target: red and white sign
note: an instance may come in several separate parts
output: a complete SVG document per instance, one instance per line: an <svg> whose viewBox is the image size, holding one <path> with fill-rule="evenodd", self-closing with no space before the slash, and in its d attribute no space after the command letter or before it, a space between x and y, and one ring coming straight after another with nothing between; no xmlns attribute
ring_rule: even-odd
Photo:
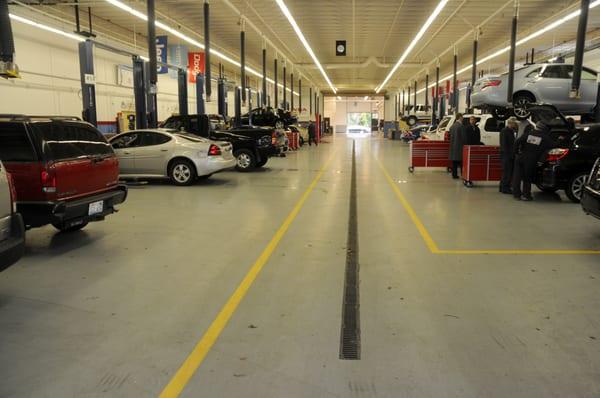
<svg viewBox="0 0 600 398"><path fill-rule="evenodd" d="M196 83L196 75L199 73L205 74L205 52L188 52L188 67L189 83Z"/></svg>

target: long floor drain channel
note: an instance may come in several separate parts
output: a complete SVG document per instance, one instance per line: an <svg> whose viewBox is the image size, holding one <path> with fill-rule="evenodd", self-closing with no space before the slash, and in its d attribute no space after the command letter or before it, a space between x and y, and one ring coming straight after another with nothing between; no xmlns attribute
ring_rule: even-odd
<svg viewBox="0 0 600 398"><path fill-rule="evenodd" d="M352 153L352 171L350 193L350 201L347 248L344 291L343 295L342 318L340 344L340 359L347 360L359 360L361 355L360 328L359 274L358 231L357 208L356 165L355 142L353 142Z"/></svg>

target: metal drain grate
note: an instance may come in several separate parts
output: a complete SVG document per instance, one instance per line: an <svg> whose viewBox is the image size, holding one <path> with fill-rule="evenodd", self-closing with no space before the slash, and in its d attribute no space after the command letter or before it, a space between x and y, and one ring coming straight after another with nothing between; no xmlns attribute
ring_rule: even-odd
<svg viewBox="0 0 600 398"><path fill-rule="evenodd" d="M347 247L345 279L343 298L341 334L340 339L340 359L347 360L356 360L360 359L361 350L360 337L360 315L359 292L359 272L357 202L356 169L355 141L353 142L352 153L352 170L350 194L350 203Z"/></svg>

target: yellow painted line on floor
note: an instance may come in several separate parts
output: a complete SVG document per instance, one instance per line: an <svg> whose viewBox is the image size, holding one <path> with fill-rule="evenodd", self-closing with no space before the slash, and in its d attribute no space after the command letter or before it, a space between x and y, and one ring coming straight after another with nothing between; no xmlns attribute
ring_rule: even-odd
<svg viewBox="0 0 600 398"><path fill-rule="evenodd" d="M325 171L334 158L335 152L325 163L297 202L294 207L236 289L190 354L161 393L159 398L174 398L180 395L191 378L202 363L208 353L219 337L257 277L273 253L304 205L310 195L322 177Z"/></svg>
<svg viewBox="0 0 600 398"><path fill-rule="evenodd" d="M467 255L600 255L600 250L563 250L513 249L468 250L452 250L440 249L435 242L425 226L416 213L391 176L381 161L375 158L388 183L392 189L419 232L425 242L431 253L436 254Z"/></svg>
<svg viewBox="0 0 600 398"><path fill-rule="evenodd" d="M376 158L376 160L386 179L402 205L414 224L431 252L436 254L439 253L439 249L426 228L408 201L395 183L391 176L380 160Z"/></svg>

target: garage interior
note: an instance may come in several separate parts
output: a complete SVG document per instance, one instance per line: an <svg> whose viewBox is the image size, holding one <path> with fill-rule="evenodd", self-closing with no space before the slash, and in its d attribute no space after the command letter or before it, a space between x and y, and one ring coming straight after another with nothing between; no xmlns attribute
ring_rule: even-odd
<svg viewBox="0 0 600 398"><path fill-rule="evenodd" d="M454 138L405 139L415 126L427 128L459 114L500 117L498 108L474 106L476 83L507 77L519 86L519 71L539 65L572 65L573 84L580 71L600 71L600 1L512 0L497 3L478 0L371 1L257 0L84 0L76 1L0 0L2 46L0 143L5 123L35 124L36 117L60 125L62 117L75 117L110 141L132 131L153 131L204 145L230 163L221 170L193 173L199 180L179 185L172 175L118 178L127 191L126 200L102 220L85 218L82 230L58 231L51 225L27 226L23 257L0 273L0 397L600 397L600 222L585 205L586 189L594 193L600 160L587 167L577 204L566 193L572 186L551 189L535 180L532 203L500 194L489 164L500 159L500 144L472 145L495 151L481 180L467 178L469 157L464 157L459 180L450 178L447 151L438 165L416 163L418 145L434 141L451 146ZM237 148L240 133L191 139L184 129L156 129L171 116L218 115L235 131L268 131L273 152L263 166L241 171ZM600 93L586 115L535 98L530 115L517 122L539 131L534 102L552 106L577 134L600 136ZM276 108L295 118L295 125L259 125L258 110ZM564 92L565 102L581 100L585 83L599 91L600 83L581 77ZM350 133L352 114L365 114L370 122L368 134ZM12 187L12 214L22 209L21 187ZM427 114L410 126L410 106L422 105ZM17 175L0 147L10 184L18 185ZM506 110L517 116L515 98L510 95ZM228 159L224 143L230 139L233 153ZM122 165L120 149L112 146Z"/></svg>

